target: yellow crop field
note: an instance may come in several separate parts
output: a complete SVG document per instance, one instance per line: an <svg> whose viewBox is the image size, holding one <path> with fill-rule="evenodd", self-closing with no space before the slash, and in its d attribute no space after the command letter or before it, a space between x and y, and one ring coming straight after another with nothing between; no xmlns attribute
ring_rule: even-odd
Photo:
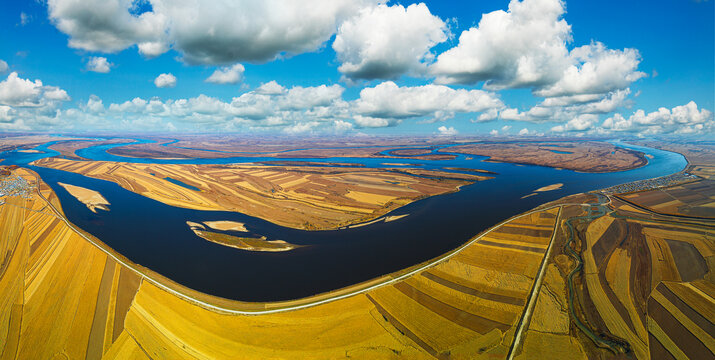
<svg viewBox="0 0 715 360"><path fill-rule="evenodd" d="M9 198L0 208L0 218L4 224L15 224L16 231L0 233L0 249L7 249L10 255L0 263L0 334L2 359L104 358L109 359L201 359L214 358L237 359L302 359L331 358L392 359L397 358L420 359L449 356L456 359L505 356L533 280L516 270L511 271L495 263L484 264L462 254L480 246L478 240L450 258L435 263L399 281L337 300L305 308L276 313L255 315L237 315L209 309L168 292L147 279L151 271L139 273L117 261L111 253L97 247L75 232L36 194L31 199ZM524 258L535 268L542 258L537 256ZM53 198L51 191L41 183L42 195ZM236 224L211 223L215 226L235 228ZM512 252L508 248L490 251Z"/></svg>
<svg viewBox="0 0 715 360"><path fill-rule="evenodd" d="M490 178L482 176L461 174L452 175L437 171L430 173L434 178L413 175L402 172L376 169L313 167L284 167L253 165L174 165L140 164L98 161L94 162L52 158L37 160L36 165L73 172L114 182L126 189L173 206L204 210L223 210L236 211L267 220L283 226L304 229L333 229L352 224L366 222L377 218L388 212L424 197L458 191L460 186ZM93 194L84 191L82 199Z"/></svg>

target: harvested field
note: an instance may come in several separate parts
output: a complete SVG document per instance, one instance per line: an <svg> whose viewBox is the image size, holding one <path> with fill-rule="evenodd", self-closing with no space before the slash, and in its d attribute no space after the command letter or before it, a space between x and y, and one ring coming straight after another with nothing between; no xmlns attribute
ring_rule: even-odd
<svg viewBox="0 0 715 360"><path fill-rule="evenodd" d="M502 357L506 355L514 325L520 318L535 271L510 270L499 263L489 263L461 253L473 247L481 248L480 239L452 257L395 283L328 303L282 313L246 316L220 313L181 299L148 281L85 240L54 215L38 195L30 199L8 198L8 203L0 207L0 221L12 231L0 231L0 249L10 254L0 265L0 334L7 334L0 350L5 358L13 359L66 357L71 358L139 359L160 358L183 359L214 358L287 358L296 359L335 358L404 358L408 359ZM554 209L517 219L518 223L507 226L526 229L554 227ZM496 229L490 235L493 242L510 241L501 237L514 231ZM531 234L547 244L551 233L539 232ZM41 190L45 197L56 200L50 188L42 183ZM538 264L542 257L529 255L528 261ZM516 251L511 249L493 249L492 253Z"/></svg>
<svg viewBox="0 0 715 360"><path fill-rule="evenodd" d="M700 180L676 186L628 194L620 195L623 199L657 213L682 216L709 218L715 219L715 180Z"/></svg>
<svg viewBox="0 0 715 360"><path fill-rule="evenodd" d="M202 210L226 210L239 212L264 219L283 226L311 230L334 229L348 225L372 220L420 198L457 191L461 186L490 178L476 175L458 174L414 169L415 176L407 172L358 168L302 167L285 167L250 165L167 165L77 161L53 158L37 161L36 165L73 172L96 178L112 181L129 190L170 205ZM188 185L200 191L194 190L180 183Z"/></svg>
<svg viewBox="0 0 715 360"><path fill-rule="evenodd" d="M225 231L233 231L246 232L247 230L244 224L242 223L231 221L207 221L203 223L209 227L216 230Z"/></svg>
<svg viewBox="0 0 715 360"><path fill-rule="evenodd" d="M548 166L586 172L601 172L620 171L635 168L647 164L647 160L642 153L617 147L603 142L591 141L587 142L534 142L484 143L454 146L439 151L485 156L489 156L492 161Z"/></svg>

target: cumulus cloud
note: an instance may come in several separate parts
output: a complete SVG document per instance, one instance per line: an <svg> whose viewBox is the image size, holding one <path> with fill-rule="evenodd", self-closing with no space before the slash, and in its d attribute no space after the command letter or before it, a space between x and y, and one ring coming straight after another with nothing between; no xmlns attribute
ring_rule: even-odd
<svg viewBox="0 0 715 360"><path fill-rule="evenodd" d="M149 0L141 3L147 8L139 12L136 0L47 0L48 12L51 21L58 29L69 36L69 46L85 50L103 52L117 52L136 45L140 53L149 57L157 56L173 48L182 53L184 61L194 64L227 64L239 62L263 62L272 60L284 54L297 54L317 50L334 34L341 23L365 8L375 6L380 0L310 0L298 2L290 0L270 0L257 2L250 0L211 2L188 0Z"/></svg>
<svg viewBox="0 0 715 360"><path fill-rule="evenodd" d="M540 123L549 122L555 122L570 123L570 125L553 127L558 131L572 130L577 128L574 123L574 119L583 116L581 119L590 118L594 118L590 115L607 114L625 106L630 106L631 102L628 98L631 89L627 88L622 90L617 90L604 95L575 95L547 98L540 103L526 111L520 111L514 108L506 108L499 111L498 118L502 120L527 121Z"/></svg>
<svg viewBox="0 0 715 360"><path fill-rule="evenodd" d="M188 63L217 64L234 63L240 61L262 62L271 60L284 53L295 54L316 50L335 33L338 24L364 7L375 3L367 0L359 1L343 0L327 1L313 0L298 2L287 0L273 0L258 2L248 0L215 2L205 2L189 0L151 0L149 10L137 15L135 2L127 0L48 0L48 12L51 20L58 29L69 36L69 45L74 48L92 51L117 52L134 45L146 56L156 56L165 52L172 46L183 54Z"/></svg>
<svg viewBox="0 0 715 360"><path fill-rule="evenodd" d="M536 96L547 97L586 95L596 99L600 95L626 88L632 83L647 75L637 70L641 57L636 49L613 50L598 42L568 50L567 46L572 40L571 27L562 17L565 11L564 4L561 0L512 0L507 11L500 10L483 15L478 25L461 33L457 46L440 54L431 69L438 83L459 83L472 84L484 81L485 89L496 89L530 87Z"/></svg>
<svg viewBox="0 0 715 360"><path fill-rule="evenodd" d="M27 79L20 78L16 72L11 72L7 78L0 83L0 104L15 107L42 107L54 102L71 100L66 91L54 86L44 86L41 80L37 79L34 81Z"/></svg>
<svg viewBox="0 0 715 360"><path fill-rule="evenodd" d="M90 57L85 68L89 71L101 73L109 73L111 68L114 65L108 61L106 57Z"/></svg>
<svg viewBox="0 0 715 360"><path fill-rule="evenodd" d="M174 87L176 84L177 80L175 76L170 73L163 73L161 74L155 78L154 82L155 86L161 88Z"/></svg>
<svg viewBox="0 0 715 360"><path fill-rule="evenodd" d="M439 111L444 111L464 113L480 112L495 108L503 107L501 100L493 93L477 90L453 89L447 86L430 84L421 86L409 87L400 87L392 81L386 81L374 87L361 90L359 99L355 100L354 107L356 112L361 115L379 118L407 118L433 115Z"/></svg>
<svg viewBox="0 0 715 360"><path fill-rule="evenodd" d="M273 88L272 95L261 94L256 90L247 92L228 101L202 94L195 97L164 100L157 98L145 99L137 97L124 102L105 104L100 97L93 95L85 102L80 103L78 107L60 111L55 115L46 117L66 125L68 129L74 126L89 126L93 128L106 130L129 129L136 126L149 130L235 131L244 130L276 129L287 133L318 132L343 133L352 130L354 126L347 111L348 105L341 97L343 89L340 85L305 87L296 86L286 89L272 81L267 88ZM275 89L284 89L279 94Z"/></svg>
<svg viewBox="0 0 715 360"><path fill-rule="evenodd" d="M519 136L524 136L529 135L533 133L533 131L529 131L528 128L522 128L518 133Z"/></svg>
<svg viewBox="0 0 715 360"><path fill-rule="evenodd" d="M556 83L534 91L537 96L558 96L580 94L600 94L628 87L631 83L647 75L637 70L641 57L636 49L614 50L606 49L605 45L598 42L573 49L568 57L572 60L572 65L565 69L560 79Z"/></svg>
<svg viewBox="0 0 715 360"><path fill-rule="evenodd" d="M162 14L151 12L145 12L139 15L132 14L133 1L127 0L47 0L49 18L58 29L69 36L69 47L90 51L109 52L117 52L125 49L135 44L145 47L149 44L163 41L167 18Z"/></svg>
<svg viewBox="0 0 715 360"><path fill-rule="evenodd" d="M9 68L8 64L4 60L0 59L0 73L2 73L6 72Z"/></svg>
<svg viewBox="0 0 715 360"><path fill-rule="evenodd" d="M312 108L318 106L325 106L329 105L336 100L341 99L344 88L339 85L333 85L329 86L323 85L313 87L305 87L295 86L288 90L283 97L279 98L278 103L281 108L291 110Z"/></svg>
<svg viewBox="0 0 715 360"><path fill-rule="evenodd" d="M582 131L591 129L599 120L597 115L589 114L581 114L568 121L565 125L558 125L550 129L554 132L575 131Z"/></svg>
<svg viewBox="0 0 715 360"><path fill-rule="evenodd" d="M284 87L280 85L274 80L260 85L255 91L256 93L266 95L277 95L283 93L285 89Z"/></svg>
<svg viewBox="0 0 715 360"><path fill-rule="evenodd" d="M656 111L648 113L639 109L627 118L618 113L613 116L606 119L602 124L602 128L608 131L623 131L638 132L644 134L673 133L679 134L708 133L712 132L715 128L715 123L713 120L713 113L705 109L699 109L697 104L692 100L688 104L675 107L671 109L661 107Z"/></svg>
<svg viewBox="0 0 715 360"><path fill-rule="evenodd" d="M105 108L102 99L95 95L91 95L87 102L79 106L85 111L91 114L101 114L105 112Z"/></svg>
<svg viewBox="0 0 715 360"><path fill-rule="evenodd" d="M299 134L309 132L315 128L320 125L320 122L310 121L308 122L297 122L290 126L284 127L283 131L290 134Z"/></svg>
<svg viewBox="0 0 715 360"><path fill-rule="evenodd" d="M476 120L472 120L472 122L483 122L492 121L496 119L498 115L498 109L496 108L492 108L482 113L478 116Z"/></svg>
<svg viewBox="0 0 715 360"><path fill-rule="evenodd" d="M208 77L205 81L210 83L221 84L236 84L242 80L244 71L245 69L243 65L239 64L234 64L236 65L220 68L215 70L210 77Z"/></svg>
<svg viewBox="0 0 715 360"><path fill-rule="evenodd" d="M339 71L351 79L393 79L409 71L417 73L424 72L424 60L430 60L434 57L429 51L433 46L446 40L448 35L447 26L439 17L432 15L424 3L410 5L406 8L401 5L368 7L361 10L356 16L345 21L340 26L332 46L341 62Z"/></svg>
<svg viewBox="0 0 715 360"><path fill-rule="evenodd" d="M366 1L336 0L332 1L311 0L298 2L290 0L272 0L257 2L250 0L228 1L218 3L187 0L153 0L154 10L170 19L169 34L176 47L182 51L187 62L213 64L241 61L262 62L271 60L283 53L296 54L316 50L331 37L340 22L370 2Z"/></svg>
<svg viewBox="0 0 715 360"><path fill-rule="evenodd" d="M392 127L398 125L401 121L400 119L388 118L379 118L359 115L355 115L353 118L355 122L359 127L365 128L369 128Z"/></svg>
<svg viewBox="0 0 715 360"><path fill-rule="evenodd" d="M440 54L431 69L440 83L474 83L487 80L487 85L494 88L517 87L540 85L557 80L562 69L569 64L565 61L568 55L566 44L571 38L571 27L561 17L565 11L561 0L512 0L507 11L499 10L483 15L477 27L470 28L461 34L457 46Z"/></svg>
<svg viewBox="0 0 715 360"><path fill-rule="evenodd" d="M335 120L333 124L333 131L336 133L341 134L346 133L350 131L355 127L352 123L342 120Z"/></svg>
<svg viewBox="0 0 715 360"><path fill-rule="evenodd" d="M61 122L56 119L56 114L63 103L71 100L66 91L58 87L45 85L38 79L33 81L19 77L16 72L11 72L6 79L0 82L0 129L11 130L30 130L48 127Z"/></svg>
<svg viewBox="0 0 715 360"><path fill-rule="evenodd" d="M0 105L0 123L8 123L14 120L14 115L15 111L12 107L4 105Z"/></svg>
<svg viewBox="0 0 715 360"><path fill-rule="evenodd" d="M449 136L453 136L458 134L458 131L453 127L440 126L438 129L439 134L442 135Z"/></svg>

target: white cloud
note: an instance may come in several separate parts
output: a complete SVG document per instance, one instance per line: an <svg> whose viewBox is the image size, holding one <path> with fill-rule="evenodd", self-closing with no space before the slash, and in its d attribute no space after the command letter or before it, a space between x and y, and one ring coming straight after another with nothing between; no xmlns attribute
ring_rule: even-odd
<svg viewBox="0 0 715 360"><path fill-rule="evenodd" d="M101 73L109 73L111 68L114 65L108 61L106 57L90 57L85 68L89 71Z"/></svg>
<svg viewBox="0 0 715 360"><path fill-rule="evenodd" d="M168 44L162 40L157 41L147 41L139 43L137 45L139 53L149 58L153 58L158 56L168 51L169 49L169 44Z"/></svg>
<svg viewBox="0 0 715 360"><path fill-rule="evenodd" d="M398 119L386 118L378 118L366 116L359 115L355 115L353 118L355 122L359 127L365 128L369 128L392 127L397 125L402 121Z"/></svg>
<svg viewBox="0 0 715 360"><path fill-rule="evenodd" d="M602 96L599 94L583 94L579 95L562 96L554 97L550 97L546 98L541 102L540 106L547 107L561 107L570 105L587 103L599 100Z"/></svg>
<svg viewBox="0 0 715 360"><path fill-rule="evenodd" d="M14 115L15 111L12 107L3 105L0 105L0 123L8 123L14 120Z"/></svg>
<svg viewBox="0 0 715 360"><path fill-rule="evenodd" d="M552 82L558 79L562 69L568 65L566 58L568 54L566 44L571 38L571 27L561 17L565 11L561 0L511 0L508 11L499 10L483 15L477 27L470 28L461 34L457 46L440 54L431 69L440 83L475 83L481 81L488 81L487 85L494 88L534 86Z"/></svg>
<svg viewBox="0 0 715 360"><path fill-rule="evenodd" d="M69 47L96 52L114 53L136 45L140 53L148 57L157 56L173 48L180 52L186 62L194 64L227 64L246 61L253 62L263 62L272 60L285 54L297 54L317 50L336 32L338 25L364 8L376 5L380 0L308 0L304 1L282 0L268 0L264 1L242 0L213 2L189 0L148 0L149 11L137 14L136 0L47 0L49 18L58 29L69 36Z"/></svg>
<svg viewBox="0 0 715 360"><path fill-rule="evenodd" d="M632 104L628 98L631 89L627 88L622 90L617 90L604 95L575 95L547 98L539 104L526 111L522 112L514 108L507 108L500 111L498 116L502 120L527 121L540 123L547 122L558 122L567 123L572 122L568 127L560 126L554 127L559 131L563 131L568 128L571 131L574 127L574 119L587 115L611 113L621 107ZM589 118L584 116L582 119Z"/></svg>
<svg viewBox="0 0 715 360"><path fill-rule="evenodd" d="M342 120L336 120L333 124L333 128L334 132L339 134L346 133L352 130L353 130L354 127L352 123Z"/></svg>
<svg viewBox="0 0 715 360"><path fill-rule="evenodd" d="M461 83L472 84L485 81L484 88L491 89L530 87L535 95L543 97L568 97L576 95L583 95L594 100L604 94L623 89L646 75L637 69L641 59L637 49L611 50L601 43L595 42L568 51L567 46L572 40L571 27L562 17L565 11L564 4L561 0L511 0L508 11L496 11L483 15L479 25L461 33L457 46L440 54L431 69L438 83ZM574 97L571 101L582 101Z"/></svg>
<svg viewBox="0 0 715 360"><path fill-rule="evenodd" d="M168 34L175 47L184 54L184 59L190 63L217 64L242 61L257 62L269 61L284 53L295 54L316 50L335 33L338 24L372 1L335 0L331 1L311 0L304 1L284 0L270 0L262 1L244 0L213 2L186 0L153 0L152 4L155 12L167 18Z"/></svg>
<svg viewBox="0 0 715 360"><path fill-rule="evenodd" d="M175 76L170 73L163 73L161 74L155 78L154 83L157 87L161 88L174 87L176 84L177 80Z"/></svg>
<svg viewBox="0 0 715 360"><path fill-rule="evenodd" d="M312 108L318 106L326 106L341 98L344 88L339 85L333 85L329 86L323 85L313 87L303 87L297 86L293 87L286 92L284 96L278 99L278 103L281 109L286 109L291 110Z"/></svg>
<svg viewBox="0 0 715 360"><path fill-rule="evenodd" d="M31 105L37 102L41 91L42 83L39 79L34 82L25 79L19 78L16 72L12 72L4 81L0 82L0 103L18 106Z"/></svg>
<svg viewBox="0 0 715 360"><path fill-rule="evenodd" d="M453 89L447 86L430 84L421 86L409 87L400 87L390 80L371 88L364 88L360 93L360 98L354 102L355 111L362 115L380 118L402 118L419 117L427 115L433 115L439 111L447 111L465 113L480 112L495 108L503 108L503 103L497 98L495 94L479 90Z"/></svg>
<svg viewBox="0 0 715 360"><path fill-rule="evenodd" d="M345 21L340 26L332 46L341 62L339 70L348 77L356 79L394 79L407 72L419 73L424 71L424 60L430 60L433 56L429 51L433 46L446 40L448 35L447 26L439 17L432 15L424 3L410 5L406 8L401 5L388 6L383 4L375 7L363 8L356 16Z"/></svg>
<svg viewBox="0 0 715 360"><path fill-rule="evenodd" d="M6 72L9 68L8 64L4 60L0 59L0 73L2 73Z"/></svg>
<svg viewBox="0 0 715 360"><path fill-rule="evenodd" d="M105 107L104 107L102 99L95 95L91 95L86 104L81 104L81 108L87 112L93 114L100 114L105 112Z"/></svg>
<svg viewBox="0 0 715 360"><path fill-rule="evenodd" d="M440 126L438 129L440 135L451 136L453 136L458 134L458 131L453 127Z"/></svg>
<svg viewBox="0 0 715 360"><path fill-rule="evenodd" d="M292 133L305 132L320 132L341 133L352 130L353 124L349 122L348 105L341 97L343 89L340 85L308 87L294 87L286 89L273 81L269 87L285 90L271 96L254 91L250 91L232 99L228 102L202 94L192 98L169 100L135 98L129 101L104 105L99 97L93 96L77 109L70 109L60 114L66 119L75 119L79 125L92 124L94 128L121 129L127 128L131 125L154 130L164 130L170 121L172 129L200 131L214 131L246 129L252 130L270 128Z"/></svg>
<svg viewBox="0 0 715 360"><path fill-rule="evenodd" d="M283 93L285 89L284 87L280 85L274 80L260 85L255 91L257 93L267 95L277 95Z"/></svg>
<svg viewBox="0 0 715 360"><path fill-rule="evenodd" d="M609 50L601 43L594 43L571 50L570 57L573 64L564 70L562 77L554 84L535 91L537 96L558 96L580 94L601 94L628 87L633 82L647 75L637 70L640 59L638 51L634 49L616 50Z"/></svg>
<svg viewBox="0 0 715 360"><path fill-rule="evenodd" d="M496 119L498 115L498 109L496 108L492 108L480 114L476 120L471 122L484 122L491 121Z"/></svg>
<svg viewBox="0 0 715 360"><path fill-rule="evenodd" d="M58 87L44 85L40 79L33 81L26 79L20 78L16 72L11 72L6 79L0 82L0 129L9 130L30 130L51 127L61 122L56 119L56 114L62 103L71 100L66 91Z"/></svg>
<svg viewBox="0 0 715 360"><path fill-rule="evenodd" d="M146 12L137 16L130 12L134 2L127 0L47 0L49 18L58 29L69 36L69 47L90 51L109 52L118 52L136 44L154 43L163 38L166 24L166 19L164 15L153 12Z"/></svg>
<svg viewBox="0 0 715 360"><path fill-rule="evenodd" d="M583 131L590 130L599 120L597 115L589 114L581 114L568 121L565 125L558 125L550 129L554 132L575 131Z"/></svg>
<svg viewBox="0 0 715 360"><path fill-rule="evenodd" d="M498 130L494 129L492 129L489 134L493 136L495 136L499 134Z"/></svg>
<svg viewBox="0 0 715 360"><path fill-rule="evenodd" d="M236 84L242 80L244 71L245 69L243 65L239 64L234 65L220 68L215 70L210 77L205 80L206 82L218 84Z"/></svg>
<svg viewBox="0 0 715 360"><path fill-rule="evenodd" d="M599 101L576 105L569 108L575 112L593 114L603 114L612 112L625 105L629 105L631 103L627 98L630 93L630 88L619 90L609 93Z"/></svg>
<svg viewBox="0 0 715 360"><path fill-rule="evenodd" d="M517 109L513 108L507 108L499 111L499 118L502 120L525 121L537 122L554 121L559 120L554 117L555 110L539 106L535 106L525 112L521 112Z"/></svg>
<svg viewBox="0 0 715 360"><path fill-rule="evenodd" d="M645 111L639 109L627 118L618 113L613 116L606 119L601 126L604 130L611 131L622 131L637 132L645 134L668 133L682 134L697 133L709 133L715 130L715 123L713 120L713 113L705 109L698 109L696 102L692 101L685 105L677 106L671 109L661 107L656 111L646 114Z"/></svg>
<svg viewBox="0 0 715 360"><path fill-rule="evenodd" d="M130 101L127 101L121 104L111 104L109 110L115 112L130 112L135 113L144 111L148 102L141 98L137 97Z"/></svg>
<svg viewBox="0 0 715 360"><path fill-rule="evenodd" d="M32 17L23 12L21 12L20 15L20 25L22 25L23 26L28 24L31 21Z"/></svg>
<svg viewBox="0 0 715 360"><path fill-rule="evenodd" d="M520 136L522 136L529 135L531 132L527 129L529 128L524 128L522 129L518 132L519 137Z"/></svg>
<svg viewBox="0 0 715 360"><path fill-rule="evenodd" d="M297 122L290 126L284 127L283 131L290 134L299 134L309 132L315 128L320 125L320 122L310 121L308 122Z"/></svg>
<svg viewBox="0 0 715 360"><path fill-rule="evenodd" d="M68 101L72 99L69 96L66 91L57 87L45 87L44 89L43 98L47 100L54 101Z"/></svg>

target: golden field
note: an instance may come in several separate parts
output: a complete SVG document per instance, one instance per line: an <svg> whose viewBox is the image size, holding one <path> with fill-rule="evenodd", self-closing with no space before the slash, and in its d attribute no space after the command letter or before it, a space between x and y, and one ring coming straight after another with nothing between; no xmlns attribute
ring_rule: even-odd
<svg viewBox="0 0 715 360"><path fill-rule="evenodd" d="M704 219L681 218L670 214L656 214L640 210L613 197L604 215L591 220L576 220L574 245L583 260L583 267L574 277L574 294L570 294L566 283L567 275L576 267L576 260L564 249L569 234L563 223L554 241L556 251L550 259L548 276L540 290L536 308L524 342L525 353L538 353L545 357L556 359L591 358L608 358L619 355L638 359L699 358L714 358L715 350L715 277L712 270L715 265L715 221ZM596 343L583 331L577 327L568 310L573 310L580 321L598 338L610 344ZM564 207L566 219L585 215L588 208ZM568 295L574 296L574 309L569 309ZM654 191L669 191L687 186L686 184ZM626 349L624 354L618 349Z"/></svg>
<svg viewBox="0 0 715 360"><path fill-rule="evenodd" d="M321 358L396 359L444 358L461 359L505 357L551 235L559 208L555 208L516 218L446 257L396 281L394 277L385 277L383 285L323 304L278 313L239 315L208 309L159 287L151 273L124 265L125 260L95 246L70 228L48 205L44 197L59 208L56 197L46 185L40 184L40 194L28 199L6 197L0 211L4 231L0 234L0 249L4 253L0 274L0 345L0 359L80 359L85 358L132 359L270 359ZM15 170L33 180L29 172ZM516 258L520 261L503 261Z"/></svg>
<svg viewBox="0 0 715 360"><path fill-rule="evenodd" d="M39 183L39 192L29 199L0 196L0 359L373 359L471 359L538 358L561 359L622 358L647 359L715 358L715 220L700 215L710 207L715 168L702 157L687 170L701 179L665 188L604 198L591 193L571 196L511 219L438 259L326 294L279 303L240 303L191 291L123 258L96 240L87 238L65 223L57 197L47 185ZM334 216L325 224L301 214L283 217L266 210L263 214L298 228L350 226L394 219L383 214L408 200L453 191L462 184L482 178L448 179L435 172L434 178L419 178L422 169L411 174L365 169L252 165L230 166L149 165L52 159L43 165L113 181L130 190L178 206L260 213L258 206L241 208L230 199L240 198L243 204L268 203L277 208L285 206ZM211 229L235 231L240 242L243 223L220 222L186 224L211 234ZM13 173L36 183L34 175L25 169L11 169ZM199 192L168 181L166 177L197 187ZM80 191L80 196L96 200L95 195ZM303 207L305 202L316 202L320 207Z"/></svg>
<svg viewBox="0 0 715 360"><path fill-rule="evenodd" d="M635 168L646 164L647 160L642 153L614 146L608 143L597 141L579 142L561 141L545 142L537 142L483 143L455 146L439 150L466 154L484 156L488 156L490 161L494 161L545 166L588 172L599 172L620 171Z"/></svg>
<svg viewBox="0 0 715 360"><path fill-rule="evenodd" d="M489 179L485 176L419 170L419 175L432 175L432 177L417 176L404 172L373 169L350 168L269 166L255 165L166 165L79 161L56 158L48 158L36 161L35 165L73 172L87 176L115 182L126 189L170 205L202 210L224 210L240 212L267 220L283 226L310 230L333 229L351 224L369 221L421 198L457 191L459 187L477 181ZM199 189L199 191L171 182L167 178L179 181Z"/></svg>

